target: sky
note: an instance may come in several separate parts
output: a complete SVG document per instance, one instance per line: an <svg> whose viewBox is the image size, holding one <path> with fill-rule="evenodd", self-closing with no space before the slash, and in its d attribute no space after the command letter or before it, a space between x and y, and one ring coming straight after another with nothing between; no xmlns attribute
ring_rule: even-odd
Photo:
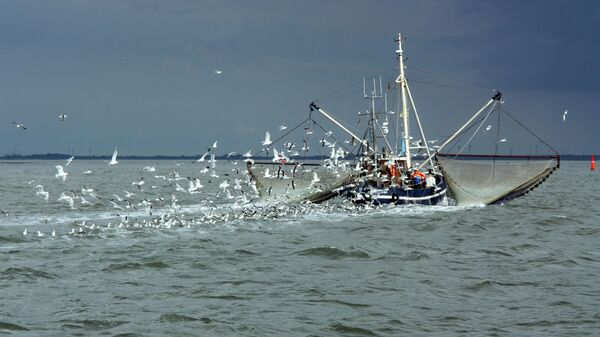
<svg viewBox="0 0 600 337"><path fill-rule="evenodd" d="M258 149L266 129L275 134L279 124L293 125L307 118L309 102L318 99L321 106L345 122L356 127L358 112L367 110L369 102L362 98L362 78L383 75L383 81L393 80L392 73L397 64L394 38L401 32L405 38L406 74L428 137L444 139L500 89L504 95L506 109L561 153L600 153L598 104L600 99L600 1L480 1L456 0L434 1L328 1L258 1L128 0L110 1L75 0L37 1L0 1L0 155L16 152L23 154L43 153L110 154L116 145L123 155L199 155L217 139L220 153ZM17 129L11 122L23 123L28 130ZM63 123L57 117L62 113L69 115ZM567 121L561 119L565 109L569 110Z"/></svg>

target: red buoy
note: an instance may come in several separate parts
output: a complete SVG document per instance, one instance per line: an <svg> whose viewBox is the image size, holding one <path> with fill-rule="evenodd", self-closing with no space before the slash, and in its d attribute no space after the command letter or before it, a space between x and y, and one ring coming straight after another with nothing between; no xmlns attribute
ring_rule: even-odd
<svg viewBox="0 0 600 337"><path fill-rule="evenodd" d="M592 155L591 160L591 170L595 170L595 164L594 155Z"/></svg>

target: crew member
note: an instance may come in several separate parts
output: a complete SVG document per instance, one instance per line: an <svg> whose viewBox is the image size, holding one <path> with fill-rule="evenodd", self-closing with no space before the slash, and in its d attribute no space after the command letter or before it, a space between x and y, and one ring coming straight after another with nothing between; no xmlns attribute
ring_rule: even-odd
<svg viewBox="0 0 600 337"><path fill-rule="evenodd" d="M413 169L411 176L411 178L416 186L418 186L425 182L426 177L424 173L421 172L417 169Z"/></svg>

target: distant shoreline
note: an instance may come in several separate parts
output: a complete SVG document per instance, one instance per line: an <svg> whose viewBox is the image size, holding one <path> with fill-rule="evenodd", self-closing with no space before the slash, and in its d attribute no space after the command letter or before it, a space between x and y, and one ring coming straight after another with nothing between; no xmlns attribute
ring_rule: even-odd
<svg viewBox="0 0 600 337"><path fill-rule="evenodd" d="M21 160L65 160L71 157L72 155L56 153L50 153L48 154L37 154L25 155L15 154L0 156L0 161ZM152 156L136 155L121 155L117 158L125 160L171 160L196 161L201 155L187 156L189 155L156 155ZM589 161L592 155L583 155L565 154L560 156L561 160L572 161ZM112 155L74 155L79 160L109 160ZM223 160L241 160L246 158L239 155L227 157L226 155L221 155L219 156L215 156L216 159ZM320 160L330 158L327 156L306 156L301 159L316 160ZM271 157L263 156L253 157L251 159L260 160L266 160L271 159ZM354 158L352 156L348 158Z"/></svg>

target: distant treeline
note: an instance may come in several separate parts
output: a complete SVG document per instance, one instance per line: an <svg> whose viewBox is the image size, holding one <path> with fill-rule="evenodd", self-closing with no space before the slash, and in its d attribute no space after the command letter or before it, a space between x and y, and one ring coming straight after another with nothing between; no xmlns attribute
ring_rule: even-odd
<svg viewBox="0 0 600 337"><path fill-rule="evenodd" d="M29 155L11 154L0 156L0 160L64 160L70 158L72 155L56 153L48 153L44 154L33 154ZM130 155L120 155L118 159L135 160L170 160L193 161L197 160L201 155L188 156L184 155L175 156L171 155L156 155L152 156ZM590 160L591 155L561 154L561 160L585 161ZM109 160L112 155L75 155L76 158L80 160ZM214 157L219 160L241 160L246 158L238 155L227 157L226 155L222 155ZM320 160L330 158L327 156L307 156L303 157L298 157L294 159L300 158L311 160ZM251 157L256 160L269 160L273 157L265 156ZM352 155L346 158L351 159L355 157ZM417 158L417 160L421 159L425 158Z"/></svg>
<svg viewBox="0 0 600 337"><path fill-rule="evenodd" d="M56 153L49 153L45 154L34 154L28 155L12 154L0 156L0 160L65 160L71 157L72 155ZM124 159L125 160L171 160L192 161L196 161L201 155L188 156L184 155L175 156L171 155L156 155L152 156L134 155L119 155L118 160ZM110 160L112 155L74 155L76 159L83 160ZM219 160L241 160L246 158L239 155L230 156L224 155L218 155L214 157ZM318 160L328 158L328 156L305 156L301 159ZM269 160L273 157L265 156L257 156L251 158L257 160Z"/></svg>

